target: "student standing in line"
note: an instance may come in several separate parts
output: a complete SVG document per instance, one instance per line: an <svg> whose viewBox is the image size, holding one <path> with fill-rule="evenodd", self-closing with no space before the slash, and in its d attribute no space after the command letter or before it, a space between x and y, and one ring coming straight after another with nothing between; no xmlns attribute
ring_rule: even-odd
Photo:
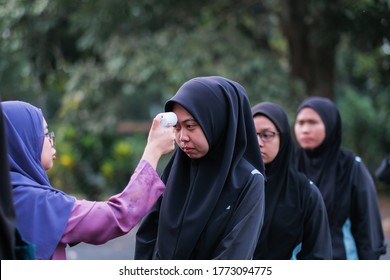
<svg viewBox="0 0 390 280"><path fill-rule="evenodd" d="M130 231L150 209L165 189L164 185L155 170L161 156L173 150L175 134L172 127L164 128L159 126L161 119L155 118L153 122L142 158L124 190L120 193L111 197L106 201L96 201L80 200L51 186L45 170L52 168L56 155L56 151L54 147L54 132L49 132L47 123L40 109L28 103L19 101L2 101L8 144L8 151L13 197L16 214L16 224L26 240L36 245L36 259L66 259L66 246L83 242L93 244L102 244Z"/></svg>
<svg viewBox="0 0 390 280"><path fill-rule="evenodd" d="M135 259L252 259L263 221L264 211L264 168L257 142L250 106L245 90L241 85L231 80L221 77L213 76L194 78L185 83L165 105L165 111L177 114L176 136L177 148L162 174L162 179L167 187L166 191L143 221L137 233Z"/></svg>
<svg viewBox="0 0 390 280"><path fill-rule="evenodd" d="M375 185L371 176L361 159L352 153L341 148L342 132L342 125L340 115L336 106L331 100L321 97L312 97L303 101L297 111L295 122L295 136L299 146L296 156L298 169L307 175L320 190L327 208L329 223L332 237L333 259L361 259L366 260L379 259L381 255L386 253L386 247L384 243L384 237Z"/></svg>
<svg viewBox="0 0 390 280"><path fill-rule="evenodd" d="M326 209L321 194L315 185L302 173L296 169L293 159L295 149L287 116L283 109L279 105L269 102L261 102L252 107L252 112L262 158L265 165L266 184L265 193L265 214L264 223L253 259L283 260L294 259L310 260L319 259L332 259L332 247Z"/></svg>

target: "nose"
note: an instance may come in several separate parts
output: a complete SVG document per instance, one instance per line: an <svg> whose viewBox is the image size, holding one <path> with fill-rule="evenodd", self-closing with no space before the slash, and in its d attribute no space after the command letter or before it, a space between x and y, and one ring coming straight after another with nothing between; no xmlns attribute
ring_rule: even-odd
<svg viewBox="0 0 390 280"><path fill-rule="evenodd" d="M257 139L260 147L263 147L264 143L259 134L257 134Z"/></svg>
<svg viewBox="0 0 390 280"><path fill-rule="evenodd" d="M181 129L179 133L179 141L184 142L189 141L188 135L187 134L184 129Z"/></svg>
<svg viewBox="0 0 390 280"><path fill-rule="evenodd" d="M304 133L308 133L310 130L310 126L307 124L302 124L301 127L301 132Z"/></svg>

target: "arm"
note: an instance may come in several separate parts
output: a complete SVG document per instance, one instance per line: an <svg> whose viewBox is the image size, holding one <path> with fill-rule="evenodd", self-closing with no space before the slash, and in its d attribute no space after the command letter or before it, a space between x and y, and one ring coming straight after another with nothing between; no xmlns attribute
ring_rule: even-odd
<svg viewBox="0 0 390 280"><path fill-rule="evenodd" d="M321 194L317 187L311 182L307 186L306 198L304 207L305 211L304 228L302 242L302 248L297 257L298 259L307 260L314 260L319 259L332 260L332 243L326 207Z"/></svg>
<svg viewBox="0 0 390 280"><path fill-rule="evenodd" d="M384 243L384 237L380 213L375 186L371 176L362 161L355 161L352 172L352 181L353 187L351 207L351 230L355 240L358 252L359 259L379 259L379 256L386 253L386 247Z"/></svg>
<svg viewBox="0 0 390 280"><path fill-rule="evenodd" d="M84 242L94 244L101 244L130 231L142 218L147 213L164 190L165 187L155 170L145 161L141 161L123 192L111 197L108 201L102 202L96 202L84 200L76 200L64 233L60 242L65 244L70 243Z"/></svg>
<svg viewBox="0 0 390 280"><path fill-rule="evenodd" d="M156 117L153 121L151 129L148 136L148 140L142 158L128 184L122 193L112 196L108 201L102 202L95 202L83 200L77 200L73 208L66 228L61 240L62 243L70 243L85 242L93 244L101 244L126 233L134 227L150 209L165 189L165 187L155 170L159 160L162 155L170 152L175 148L174 142L175 136L173 127L159 127L161 119Z"/></svg>
<svg viewBox="0 0 390 280"><path fill-rule="evenodd" d="M264 177L260 174L256 174L251 177L239 199L239 202L230 220L224 235L217 248L213 257L213 259L235 259L237 260L252 259L264 220L265 195L264 192Z"/></svg>

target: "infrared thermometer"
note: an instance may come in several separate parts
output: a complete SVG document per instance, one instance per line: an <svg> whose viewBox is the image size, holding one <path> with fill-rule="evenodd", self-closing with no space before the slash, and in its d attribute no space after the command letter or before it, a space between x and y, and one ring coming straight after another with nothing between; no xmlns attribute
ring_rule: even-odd
<svg viewBox="0 0 390 280"><path fill-rule="evenodd" d="M165 127L171 127L175 125L176 125L177 121L177 117L175 113L171 112L167 112L163 113L160 113L156 116L159 117L162 119L160 123L160 126Z"/></svg>

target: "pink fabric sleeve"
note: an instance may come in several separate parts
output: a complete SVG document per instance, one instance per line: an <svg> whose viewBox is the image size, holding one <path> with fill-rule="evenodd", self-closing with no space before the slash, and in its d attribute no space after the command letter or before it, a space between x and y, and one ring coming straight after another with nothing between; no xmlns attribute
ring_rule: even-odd
<svg viewBox="0 0 390 280"><path fill-rule="evenodd" d="M122 193L110 197L108 201L102 202L96 202L84 200L76 200L75 204L63 236L60 243L65 244L83 242L93 244L102 244L112 239L128 233L143 217L151 208L166 188L156 172L148 162L143 160L138 165L128 184Z"/></svg>

